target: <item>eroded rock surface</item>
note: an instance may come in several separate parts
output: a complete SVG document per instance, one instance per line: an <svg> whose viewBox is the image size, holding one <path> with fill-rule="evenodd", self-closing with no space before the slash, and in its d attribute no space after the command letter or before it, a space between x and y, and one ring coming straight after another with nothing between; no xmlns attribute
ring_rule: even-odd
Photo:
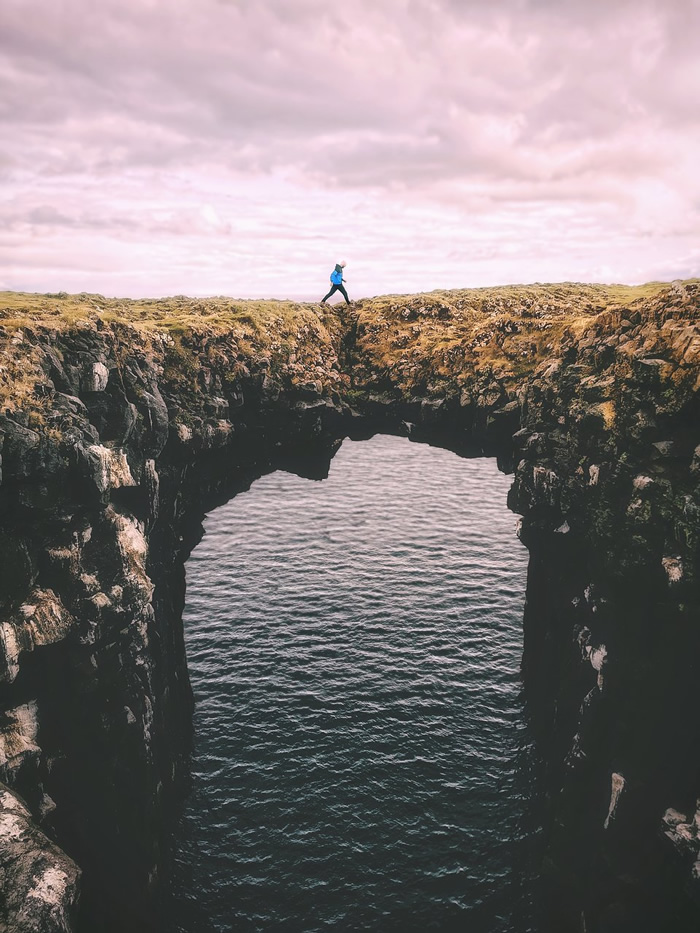
<svg viewBox="0 0 700 933"><path fill-rule="evenodd" d="M6 933L33 933L72 933L77 912L80 872L76 865L36 827L28 808L15 793L0 785L0 907L0 931Z"/></svg>

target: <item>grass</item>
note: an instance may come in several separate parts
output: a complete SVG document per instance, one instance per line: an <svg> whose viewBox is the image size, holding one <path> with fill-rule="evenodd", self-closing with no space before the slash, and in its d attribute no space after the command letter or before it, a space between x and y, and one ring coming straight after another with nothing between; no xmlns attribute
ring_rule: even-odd
<svg viewBox="0 0 700 933"><path fill-rule="evenodd" d="M44 295L18 292L0 292L0 326L8 330L37 325L51 326L61 331L84 323L97 322L126 324L146 331L180 332L204 328L213 332L224 332L235 326L259 333L271 328L280 329L293 326L301 317L318 319L310 304L265 300L238 300L222 297L197 299L180 296L158 299L130 299L106 298L102 295L81 293L77 295L62 293Z"/></svg>
<svg viewBox="0 0 700 933"><path fill-rule="evenodd" d="M390 295L358 302L358 359L367 385L391 383L400 393L424 393L432 386L438 395L448 383L458 386L479 377L497 378L512 388L549 356L555 356L566 339L576 340L601 321L613 328L637 309L649 309L657 300L668 306L671 287L668 283L649 283L637 286L564 283L430 292L422 295Z"/></svg>
<svg viewBox="0 0 700 933"><path fill-rule="evenodd" d="M226 297L196 298L177 296L154 299L122 299L87 293L72 295L62 292L44 294L0 291L0 326L12 330L41 323L63 329L99 319L107 323L122 323L148 330L180 331L202 327L222 331L234 325L247 326L257 331L272 327L289 327L301 317L334 318L340 313L329 306L280 300L234 299ZM378 318L393 318L405 311L419 319L435 316L445 319L465 321L486 315L512 313L524 317L562 313L575 307L586 314L627 307L639 299L650 298L669 288L668 283L654 282L636 286L565 283L552 285L521 285L459 290L438 290L420 294L380 296L355 302L353 308L361 313L369 311Z"/></svg>

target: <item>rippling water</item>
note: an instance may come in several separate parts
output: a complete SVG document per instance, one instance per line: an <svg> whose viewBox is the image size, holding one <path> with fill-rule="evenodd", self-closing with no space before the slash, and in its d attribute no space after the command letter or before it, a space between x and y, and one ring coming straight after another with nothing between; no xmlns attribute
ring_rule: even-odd
<svg viewBox="0 0 700 933"><path fill-rule="evenodd" d="M396 438L378 437L358 443L346 441L333 461L328 479L317 483L279 472L268 476L206 518L206 535L187 564L186 642L195 698L194 788L178 831L172 929L187 933L211 931L387 931L458 930L519 933L536 929L532 916L533 884L527 871L533 836L535 781L519 679L526 558L505 503L509 479L498 472L494 460L462 460L452 453Z"/></svg>

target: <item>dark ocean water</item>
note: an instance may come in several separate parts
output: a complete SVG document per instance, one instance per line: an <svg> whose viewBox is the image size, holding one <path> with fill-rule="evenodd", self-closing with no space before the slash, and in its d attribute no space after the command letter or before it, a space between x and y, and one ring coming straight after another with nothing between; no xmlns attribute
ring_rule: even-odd
<svg viewBox="0 0 700 933"><path fill-rule="evenodd" d="M187 564L186 642L195 698L194 788L178 830L171 928L184 933L215 931L455 931L519 933L537 929L532 906L536 882L528 873L537 832L537 772L522 701L519 673L527 554L514 535L515 518L505 505L509 479L498 472L493 459L464 460L451 453L398 438L378 437L366 442L345 442L322 483L283 473L271 474L206 518L206 535Z"/></svg>

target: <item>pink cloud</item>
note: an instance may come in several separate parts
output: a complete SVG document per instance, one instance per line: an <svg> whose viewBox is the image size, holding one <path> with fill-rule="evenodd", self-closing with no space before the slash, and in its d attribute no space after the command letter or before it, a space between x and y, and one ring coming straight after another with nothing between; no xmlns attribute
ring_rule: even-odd
<svg viewBox="0 0 700 933"><path fill-rule="evenodd" d="M5 130L0 147L1 218L0 285L47 290L71 288L130 293L231 291L250 293L279 289L313 294L321 271L341 253L355 259L355 288L367 292L394 290L396 277L411 288L516 280L591 278L606 266L620 279L654 278L661 267L696 274L700 189L695 166L700 137L695 104L700 88L700 66L692 37L700 25L698 5L692 2L508 0L498 5L464 0L353 2L330 7L321 0L242 0L190 2L183 0L63 0L5 0L0 10L0 112ZM458 268L444 259L449 254L464 257Z"/></svg>

